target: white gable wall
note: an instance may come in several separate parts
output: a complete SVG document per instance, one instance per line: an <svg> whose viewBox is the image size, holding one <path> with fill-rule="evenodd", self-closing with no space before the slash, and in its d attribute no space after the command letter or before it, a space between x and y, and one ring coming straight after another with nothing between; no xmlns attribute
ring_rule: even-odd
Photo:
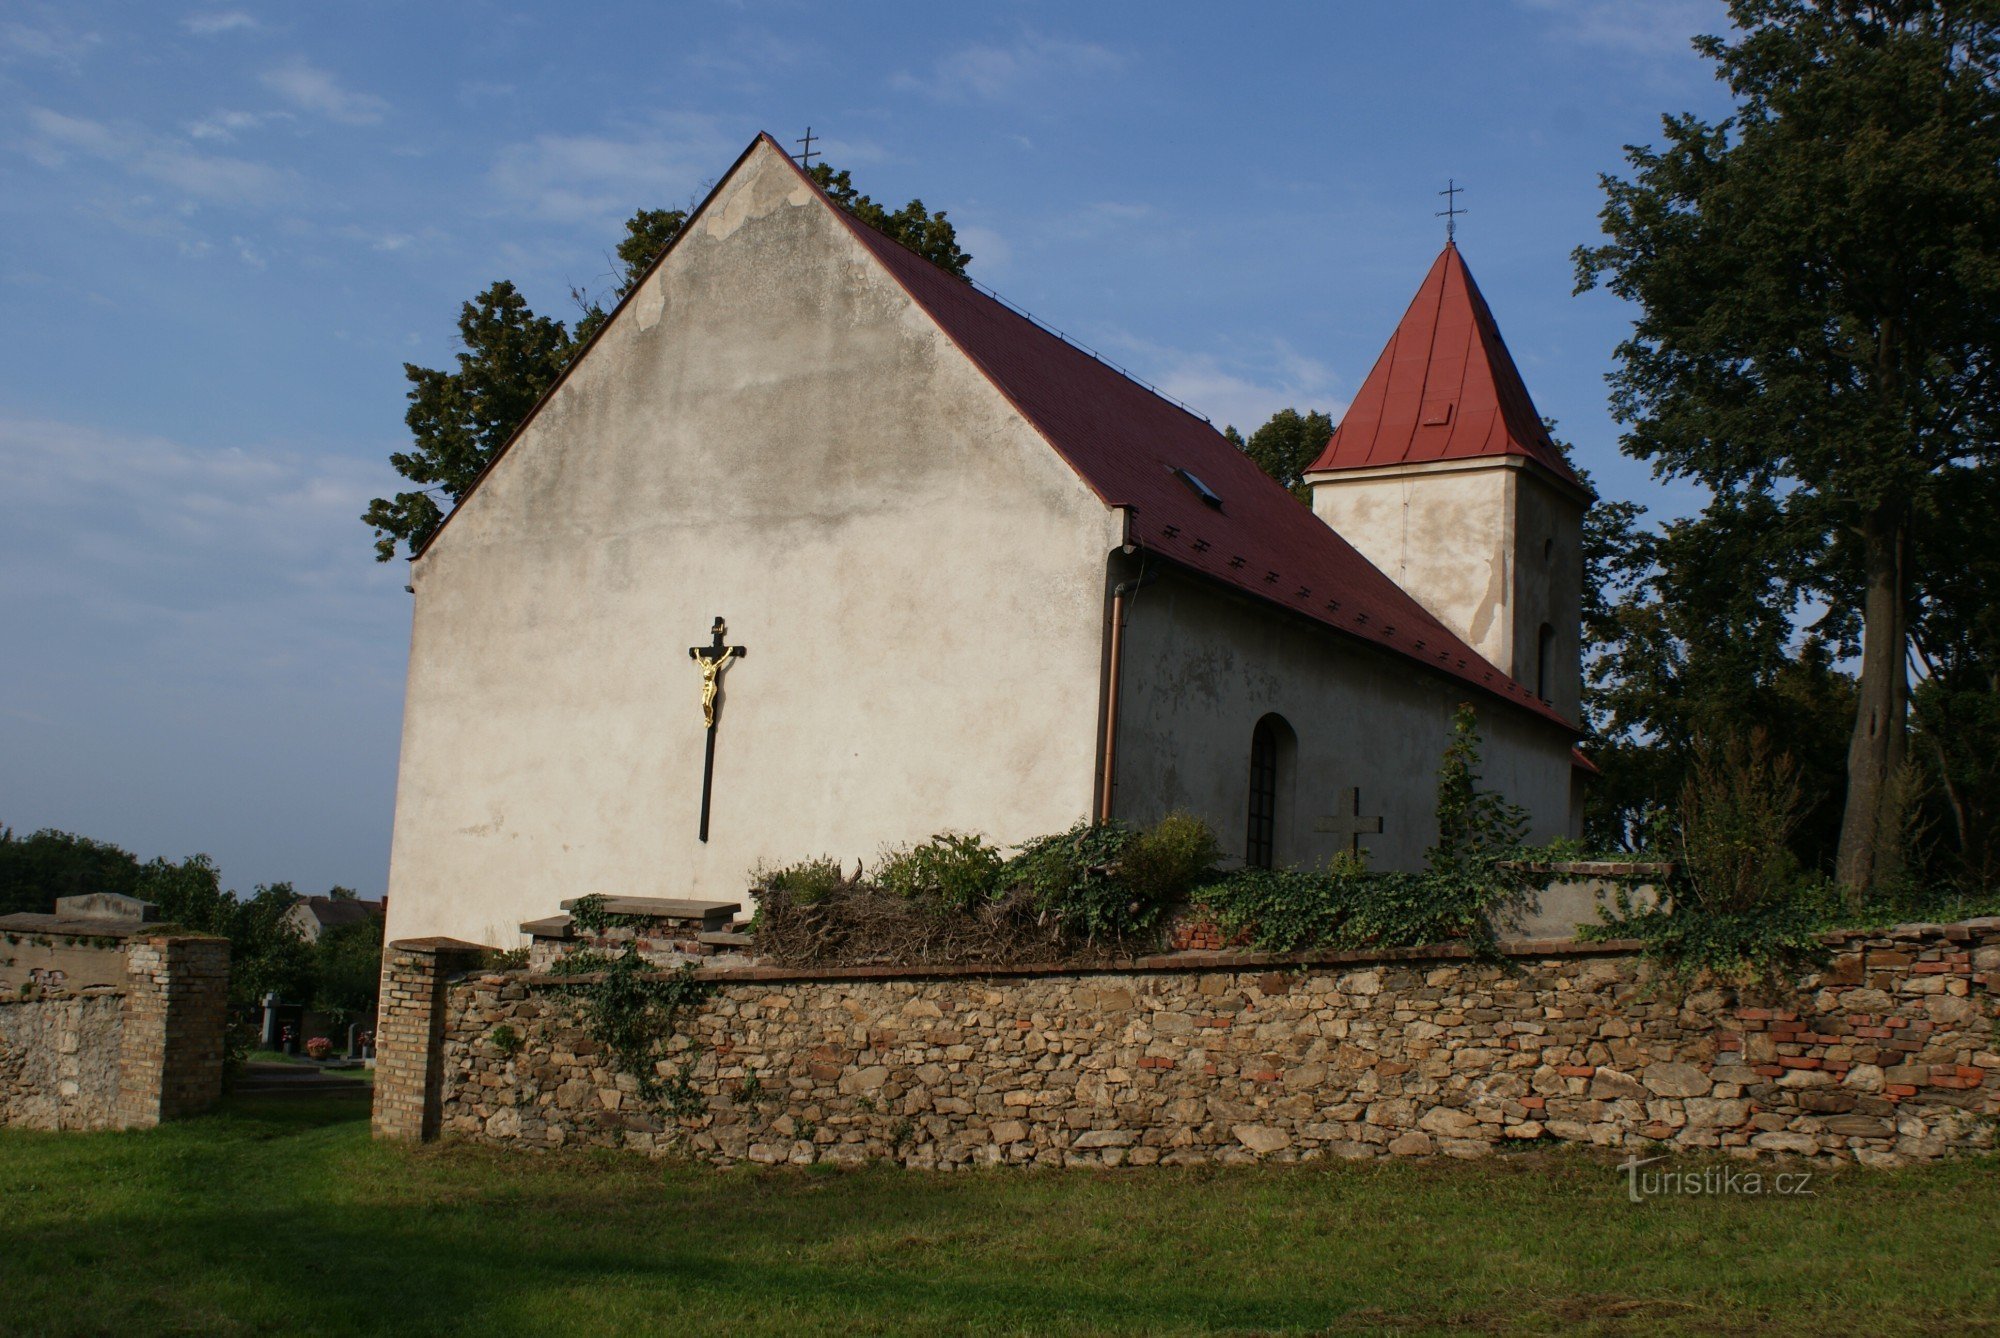
<svg viewBox="0 0 2000 1338"><path fill-rule="evenodd" d="M1105 555L1121 538L1116 518L933 325L768 144L759 145L413 567L416 600L390 883L390 936L443 934L501 946L517 942L516 926L584 893L740 899L752 865L831 853L847 862L951 826L1010 840L1064 827L1090 812L1097 747ZM710 843L696 842L703 744L698 672L686 656L719 613L748 656L725 670Z"/></svg>
<svg viewBox="0 0 2000 1338"><path fill-rule="evenodd" d="M1313 819L1333 814L1338 792L1358 786L1363 814L1383 816L1384 832L1361 839L1375 869L1417 869L1435 838L1436 775L1459 702L1474 703L1484 741L1483 784L1527 808L1535 821L1529 839L1541 843L1569 834L1571 738L1560 728L1404 660L1171 569L1132 596L1126 629L1113 813L1129 822L1145 824L1176 808L1194 812L1214 826L1225 854L1240 861L1245 853L1251 740L1255 725L1267 712L1281 715L1297 737L1295 757L1280 769L1276 854L1279 865L1316 866L1346 846L1346 839L1312 832Z"/></svg>

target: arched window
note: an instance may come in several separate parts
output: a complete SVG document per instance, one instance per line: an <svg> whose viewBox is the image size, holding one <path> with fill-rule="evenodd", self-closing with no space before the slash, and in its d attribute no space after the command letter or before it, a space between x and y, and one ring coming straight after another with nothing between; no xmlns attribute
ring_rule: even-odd
<svg viewBox="0 0 2000 1338"><path fill-rule="evenodd" d="M1281 825L1289 810L1288 794L1297 737L1281 716L1267 714L1254 725L1251 742L1245 852L1245 862L1252 867L1269 868L1276 867Z"/></svg>
<svg viewBox="0 0 2000 1338"><path fill-rule="evenodd" d="M1551 686L1552 662L1554 653L1555 631L1551 625L1544 623L1539 629L1536 677L1536 695L1544 701L1551 701Z"/></svg>
<svg viewBox="0 0 2000 1338"><path fill-rule="evenodd" d="M1253 731L1251 751L1246 861L1251 867L1272 868L1274 861L1276 828L1277 744L1275 733L1268 720L1260 720Z"/></svg>

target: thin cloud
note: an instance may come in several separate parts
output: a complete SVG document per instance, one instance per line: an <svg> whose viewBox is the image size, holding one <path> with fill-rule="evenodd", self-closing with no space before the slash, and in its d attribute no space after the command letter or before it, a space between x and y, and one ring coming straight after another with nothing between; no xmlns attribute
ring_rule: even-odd
<svg viewBox="0 0 2000 1338"><path fill-rule="evenodd" d="M245 11L233 10L190 14L182 20L182 27L191 34L198 36L212 36L239 31L256 31L262 26L255 17Z"/></svg>
<svg viewBox="0 0 2000 1338"><path fill-rule="evenodd" d="M390 103L376 95L345 89L331 73L312 65L301 58L270 69L260 76L260 82L268 89L300 110L346 125L368 125L380 122L390 109Z"/></svg>
<svg viewBox="0 0 2000 1338"><path fill-rule="evenodd" d="M274 120L291 120L291 114L282 112L253 112L237 110L219 110L188 125L188 133L192 139L226 142L234 140L238 134L253 130Z"/></svg>
<svg viewBox="0 0 2000 1338"><path fill-rule="evenodd" d="M1141 202L1097 201L1086 205L1075 211L1049 220L1044 229L1049 236L1068 241L1091 241L1135 229L1142 229L1149 238L1157 241L1167 230L1159 221L1159 211L1152 205Z"/></svg>
<svg viewBox="0 0 2000 1338"><path fill-rule="evenodd" d="M46 108L32 107L26 112L32 134L23 144L29 155L44 166L61 167L75 154L108 159L124 157L136 147L135 138L128 132L117 131L103 123L86 118L69 116Z"/></svg>
<svg viewBox="0 0 2000 1338"><path fill-rule="evenodd" d="M0 64L28 61L48 63L71 69L77 68L85 55L102 41L99 33L76 29L63 22L53 11L44 7L38 13L39 22L12 21L0 25Z"/></svg>
<svg viewBox="0 0 2000 1338"><path fill-rule="evenodd" d="M9 539L0 546L0 569L26 585L29 569L68 572L98 606L158 607L164 612L201 606L217 591L249 584L278 589L320 584L339 571L349 572L352 587L375 586L361 555L366 533L357 518L371 497L393 481L385 466L280 447L247 449L198 446L158 436L119 433L61 421L0 418L0 470L11 480L0 510ZM215 582L188 582L184 575L195 569L215 572Z"/></svg>
<svg viewBox="0 0 2000 1338"><path fill-rule="evenodd" d="M112 164L130 175L163 185L195 201L222 204L257 204L273 202L285 194L290 182L286 174L268 165L239 158L205 154L180 141L127 126L117 126L40 107L28 109L29 134L20 147L43 167L62 168L80 158Z"/></svg>
<svg viewBox="0 0 2000 1338"><path fill-rule="evenodd" d="M507 202L546 220L565 223L586 222L625 216L638 207L674 207L696 194L717 161L726 161L743 143L722 130L711 117L667 116L586 135L543 135L502 148L489 175L492 185Z"/></svg>
<svg viewBox="0 0 2000 1338"><path fill-rule="evenodd" d="M1218 429L1233 424L1247 436L1279 410L1288 407L1327 412L1337 421L1345 412L1348 402L1334 393L1339 380L1327 364L1298 352L1282 339L1218 353L1182 349L1119 333L1106 339L1107 350L1141 377L1210 419Z"/></svg>
<svg viewBox="0 0 2000 1338"><path fill-rule="evenodd" d="M1616 51L1627 55L1651 58L1688 54L1692 37L1726 28L1728 16L1722 0L1515 0L1524 10L1549 16L1551 31L1573 43Z"/></svg>
<svg viewBox="0 0 2000 1338"><path fill-rule="evenodd" d="M1056 39L1030 34L1009 45L974 44L942 56L926 74L900 73L890 80L893 87L943 102L1002 101L1033 87L1060 80L1117 73L1125 67L1128 58L1101 45Z"/></svg>
<svg viewBox="0 0 2000 1338"><path fill-rule="evenodd" d="M311 855L295 836L268 858L287 867L246 870L237 861L260 847L260 829L275 824L305 832L354 803L352 775L393 766L395 717L408 615L402 568L372 562L361 509L396 481L385 463L291 446L217 447L71 422L0 418L0 618L16 637L0 663L0 698L19 719L0 729L0 751L47 763L0 774L0 800L21 825L57 824L172 853L209 848L247 882L307 874ZM320 853L327 879L362 862L352 851ZM338 813L346 831L372 830L351 814Z"/></svg>

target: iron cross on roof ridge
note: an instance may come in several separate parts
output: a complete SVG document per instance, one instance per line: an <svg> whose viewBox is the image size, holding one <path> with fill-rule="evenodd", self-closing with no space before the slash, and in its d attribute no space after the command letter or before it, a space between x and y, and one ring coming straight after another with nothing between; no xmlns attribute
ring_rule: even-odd
<svg viewBox="0 0 2000 1338"><path fill-rule="evenodd" d="M803 138L794 141L802 146L802 152L796 157L801 168L810 168L812 158L816 156L825 157L817 153L811 148L815 138L809 125Z"/></svg>
<svg viewBox="0 0 2000 1338"><path fill-rule="evenodd" d="M1447 221L1447 244L1452 243L1455 239L1455 221L1457 216L1470 211L1456 206L1456 195L1464 192L1464 188L1457 187L1454 178L1448 178L1448 187L1436 194L1447 197L1448 201L1447 210L1434 212L1434 217L1445 217Z"/></svg>

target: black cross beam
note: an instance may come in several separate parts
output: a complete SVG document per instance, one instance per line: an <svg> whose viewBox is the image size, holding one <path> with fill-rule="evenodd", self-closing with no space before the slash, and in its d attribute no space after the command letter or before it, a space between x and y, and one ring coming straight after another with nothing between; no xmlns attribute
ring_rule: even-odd
<svg viewBox="0 0 2000 1338"><path fill-rule="evenodd" d="M1456 196L1464 192L1465 188L1458 187L1453 178L1448 178L1447 189L1436 193L1448 198L1447 210L1435 212L1434 217L1445 217L1447 221L1447 242L1452 242L1455 238L1455 218L1470 211L1456 205Z"/></svg>
<svg viewBox="0 0 2000 1338"><path fill-rule="evenodd" d="M1359 788L1350 787L1339 792L1336 815L1317 819L1314 824L1314 831L1348 838L1350 852L1358 855L1361 851L1360 837L1365 834L1379 834L1384 830L1381 816L1360 816Z"/></svg>
<svg viewBox="0 0 2000 1338"><path fill-rule="evenodd" d="M802 168L810 168L814 157L825 157L822 153L816 152L812 147L815 138L809 125L804 138L793 141L802 145L802 153L796 156L797 160Z"/></svg>
<svg viewBox="0 0 2000 1338"><path fill-rule="evenodd" d="M703 675L702 706L706 728L706 740L698 839L704 843L708 840L717 721L719 716L722 671L730 660L743 658L748 652L741 646L730 646L725 643L726 623L719 614L712 624L710 645L690 647L688 654L700 666Z"/></svg>

